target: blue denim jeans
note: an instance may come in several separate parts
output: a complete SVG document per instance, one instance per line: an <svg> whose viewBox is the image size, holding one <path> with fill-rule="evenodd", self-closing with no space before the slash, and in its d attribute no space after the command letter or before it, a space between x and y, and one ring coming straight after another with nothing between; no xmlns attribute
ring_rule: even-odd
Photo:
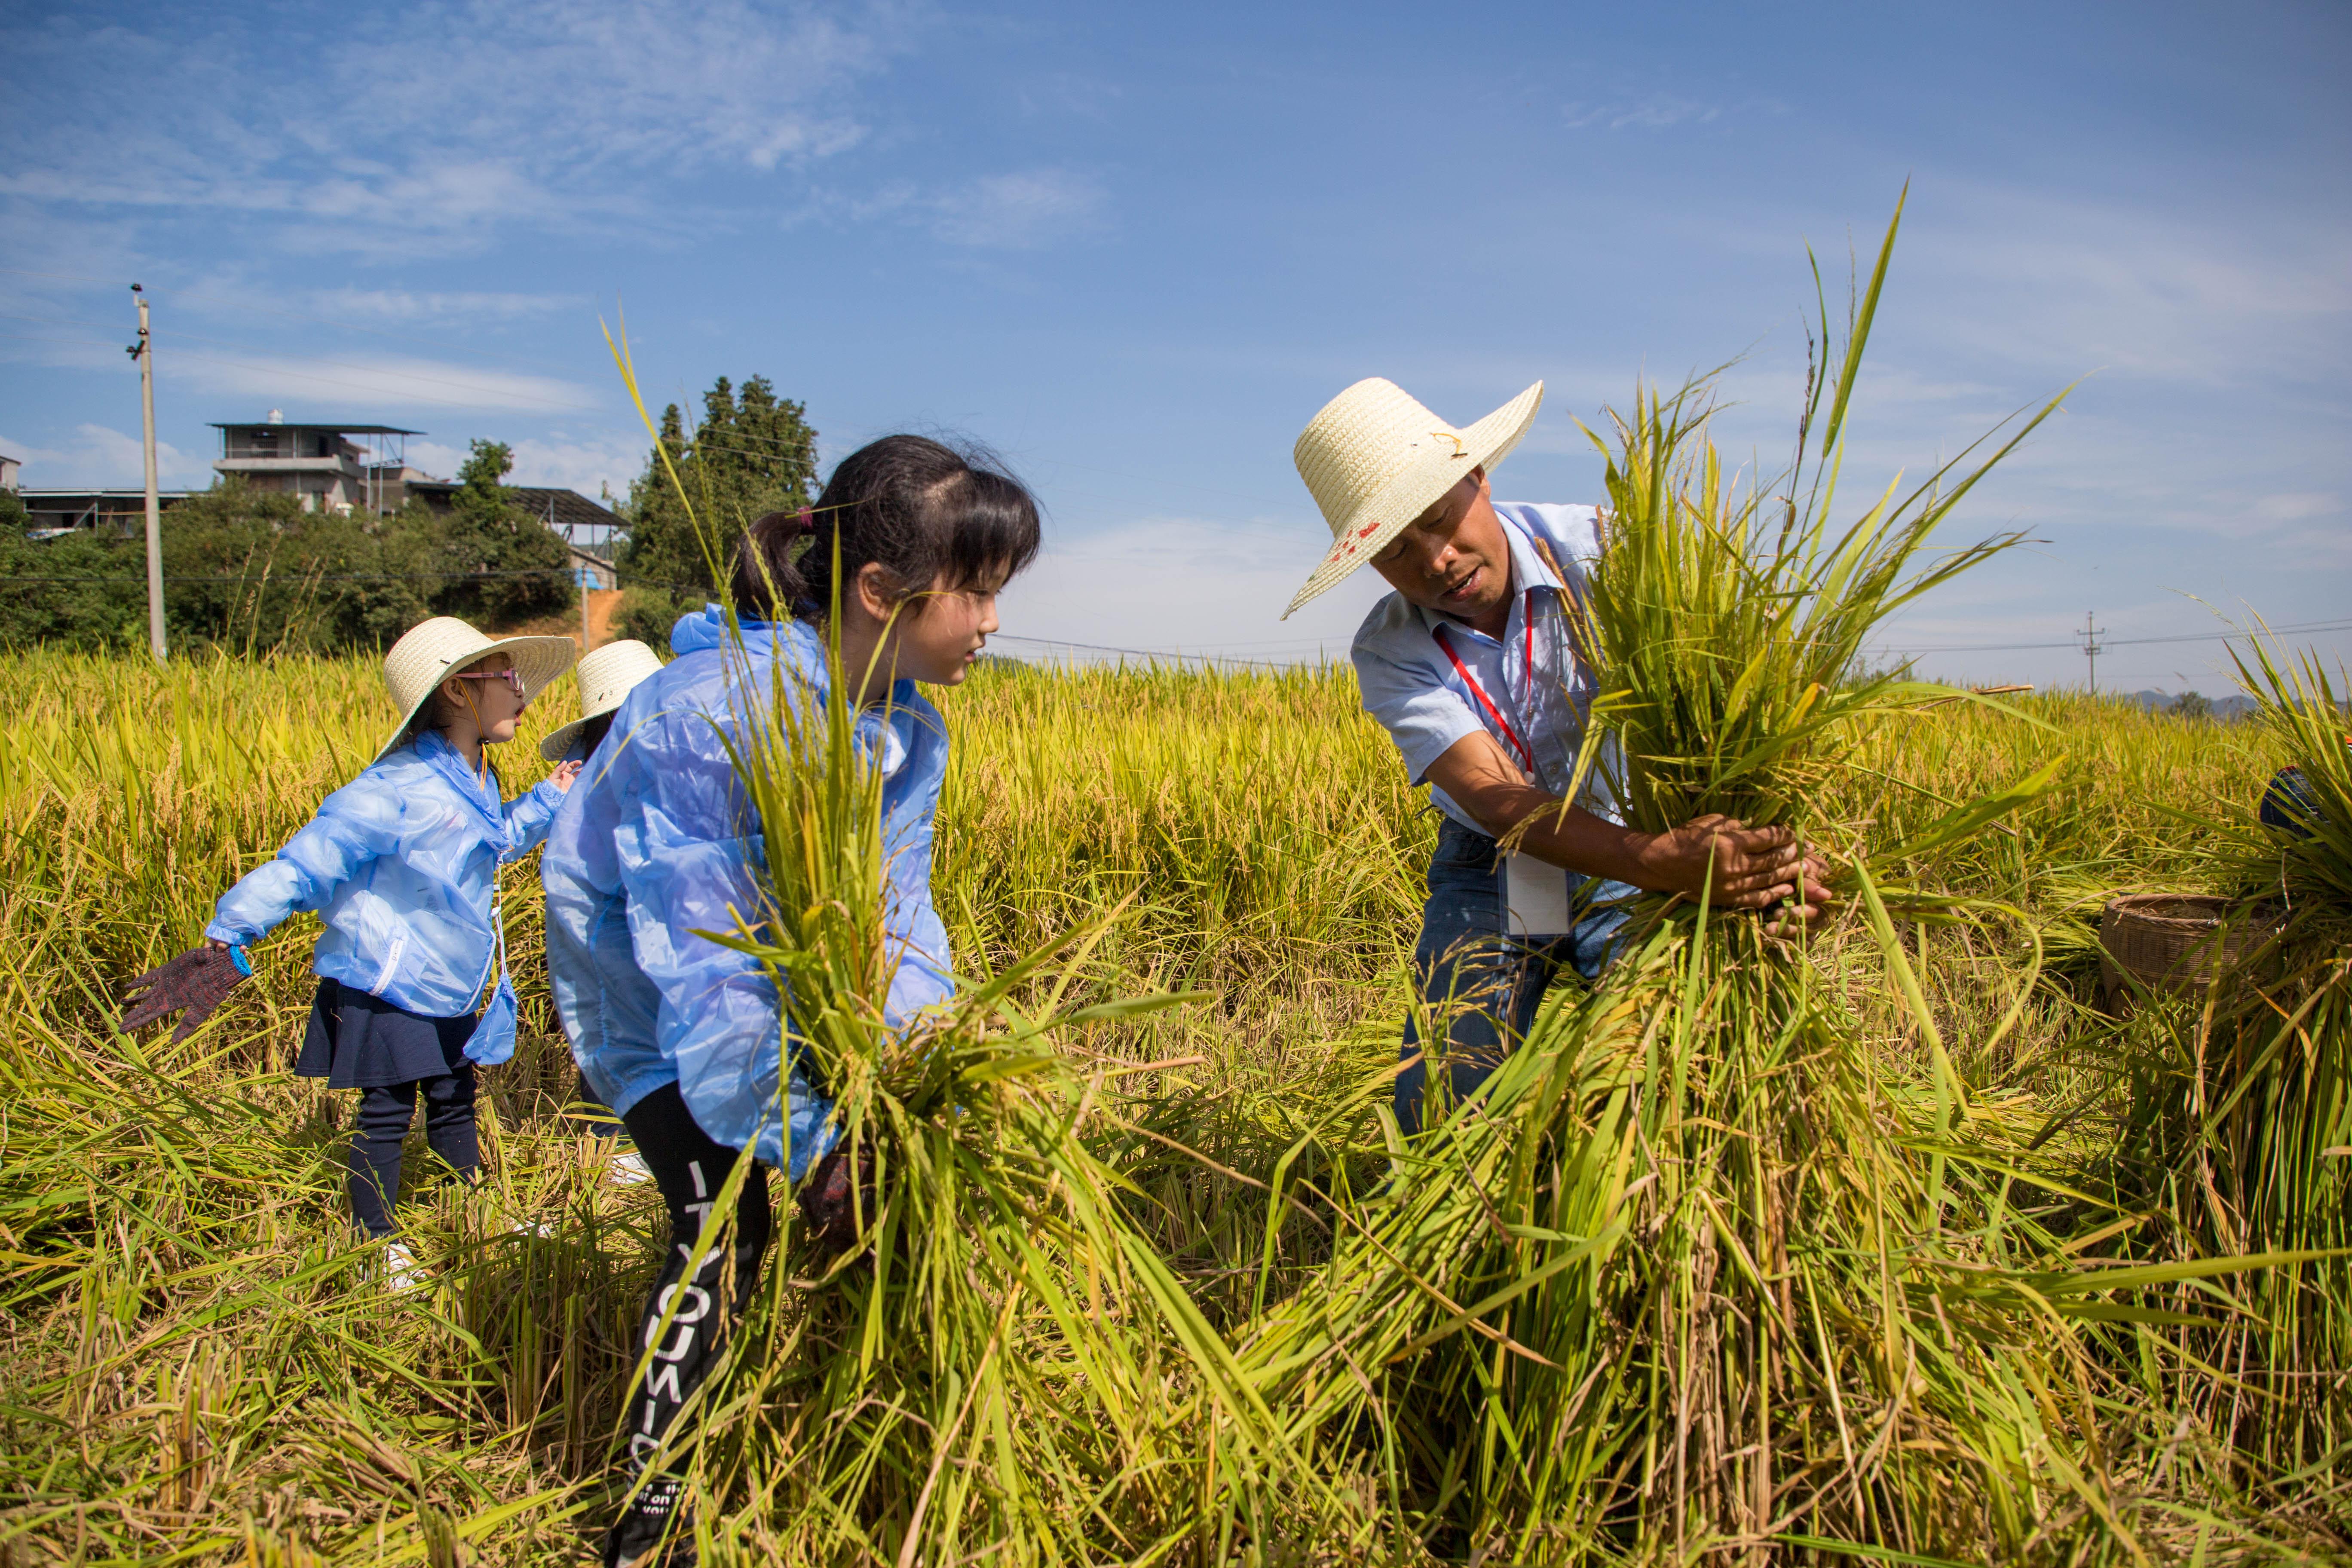
<svg viewBox="0 0 2352 1568"><path fill-rule="evenodd" d="M1502 858L1496 841L1444 816L1428 874L1428 899L1414 956L1417 987L1424 1009L1447 1024L1444 1042L1426 1055L1444 1058L1454 1101L1478 1089L1524 1036L1552 979L1564 965L1591 984L1613 957L1637 889L1620 882L1589 879L1577 891L1570 932L1538 941L1508 937ZM1420 1130L1428 1070L1416 1016L1408 1016L1400 1057L1406 1064L1394 1081L1394 1107L1399 1124L1408 1135Z"/></svg>

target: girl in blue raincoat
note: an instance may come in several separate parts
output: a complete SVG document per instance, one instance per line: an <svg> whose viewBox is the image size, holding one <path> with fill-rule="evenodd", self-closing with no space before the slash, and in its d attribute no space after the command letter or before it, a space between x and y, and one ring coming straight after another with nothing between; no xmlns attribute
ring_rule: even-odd
<svg viewBox="0 0 2352 1568"><path fill-rule="evenodd" d="M123 1020L127 1029L185 1006L176 1038L190 1032L249 968L242 951L296 911L318 911L326 926L313 952L320 984L295 1071L362 1092L350 1151L349 1194L355 1218L374 1237L392 1233L403 1140L422 1098L430 1148L453 1173L469 1179L479 1162L474 1114L475 1065L501 1063L513 1052L514 994L499 969L504 947L496 895L498 868L540 844L578 766L572 764L509 803L483 747L509 741L527 701L570 667L577 650L568 637L490 638L454 617L435 617L408 631L385 657L384 678L403 717L391 740L355 780L326 797L313 820L218 900L205 945L135 982L146 990Z"/></svg>
<svg viewBox="0 0 2352 1568"><path fill-rule="evenodd" d="M916 684L958 685L996 627L995 594L1038 550L1038 511L1016 479L934 440L903 435L882 438L843 459L812 511L761 518L740 542L730 584L740 642L717 605L679 620L670 636L674 660L633 688L557 816L543 859L552 988L586 1081L622 1118L670 1208L671 1244L642 1311L639 1346L649 1345L673 1294L685 1292L626 1414L630 1479L637 1480L750 1292L772 1227L766 1165L815 1189L843 1183L824 1088L780 1049L780 994L754 959L695 933L735 928L734 910L755 909L759 826L737 784L727 744L782 684L825 700L827 635L838 635L843 671L862 672L856 739L884 772L882 853L891 883L885 923L898 963L885 1011L895 1027L953 994L946 937L929 889L934 816L950 751L943 720ZM646 1479L605 1542L607 1564L647 1563L669 1542L667 1563L680 1563L679 1481L669 1471ZM746 1152L761 1163L748 1173L736 1214L732 1261L718 1247L690 1280L686 1272L713 1199ZM821 1226L832 1216L802 1196Z"/></svg>

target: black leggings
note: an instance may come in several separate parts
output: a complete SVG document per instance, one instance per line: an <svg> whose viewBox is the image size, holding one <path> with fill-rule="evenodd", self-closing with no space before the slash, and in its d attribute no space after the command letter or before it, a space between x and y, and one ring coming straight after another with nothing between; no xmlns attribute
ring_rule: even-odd
<svg viewBox="0 0 2352 1568"><path fill-rule="evenodd" d="M425 1133L430 1149L459 1177L470 1180L479 1163L475 1111L476 1079L472 1064L464 1062L457 1072L435 1078L362 1089L349 1154L349 1194L355 1217L374 1237L390 1235L394 1227L392 1213L399 1196L402 1148L421 1089L425 1102Z"/></svg>
<svg viewBox="0 0 2352 1568"><path fill-rule="evenodd" d="M671 1219L670 1247L644 1308L635 1349L655 1348L643 1382L633 1392L626 1414L628 1478L635 1481L674 1422L684 1401L700 1383L752 1289L772 1230L767 1170L755 1163L746 1177L738 1205L731 1248L716 1248L689 1280L686 1274L707 1215L742 1152L711 1141L694 1120L675 1083L652 1092L624 1114L623 1121L659 1186ZM676 1507L682 1484L673 1470L647 1480L614 1532L634 1552L656 1541ZM674 1295L681 1296L664 1342L656 1346L654 1336Z"/></svg>

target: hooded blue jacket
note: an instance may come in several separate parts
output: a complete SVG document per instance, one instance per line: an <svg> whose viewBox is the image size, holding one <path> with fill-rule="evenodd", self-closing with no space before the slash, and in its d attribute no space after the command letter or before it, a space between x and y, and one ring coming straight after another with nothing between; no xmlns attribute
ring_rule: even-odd
<svg viewBox="0 0 2352 1568"><path fill-rule="evenodd" d="M547 952L557 1007L588 1085L618 1114L673 1081L698 1125L716 1142L785 1165L795 1181L835 1142L830 1101L797 1062L785 1073L779 993L755 960L692 933L735 929L734 910L756 910L761 833L737 782L725 739L740 733L746 704L770 701L777 663L822 701L828 681L820 636L803 623L741 622L741 650L730 647L724 616L716 605L680 619L670 636L675 659L631 690L558 814L541 868L548 900ZM856 742L884 766L883 847L890 893L885 925L900 959L885 1011L893 1028L953 994L946 936L929 891L934 820L950 748L940 712L903 679L894 684L887 708L867 709L856 721Z"/></svg>
<svg viewBox="0 0 2352 1568"><path fill-rule="evenodd" d="M206 937L238 945L255 941L297 911L318 910L327 927L313 950L316 973L420 1015L448 1018L475 1011L492 970L495 868L529 852L544 838L564 792L551 779L501 806L495 772L478 779L438 731L425 731L413 743L390 752L323 801L316 816L272 859L246 875L218 900Z"/></svg>

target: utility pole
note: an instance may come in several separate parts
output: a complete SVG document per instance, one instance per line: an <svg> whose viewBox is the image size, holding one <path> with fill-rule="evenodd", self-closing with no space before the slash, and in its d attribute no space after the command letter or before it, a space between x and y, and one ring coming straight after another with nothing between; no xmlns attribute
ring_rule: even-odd
<svg viewBox="0 0 2352 1568"><path fill-rule="evenodd" d="M2095 695L2095 659L2102 647L2097 638L2104 628L2095 627L2094 614L2086 611L2086 624L2081 634L2084 639L2084 648L2089 666L2089 690Z"/></svg>
<svg viewBox="0 0 2352 1568"><path fill-rule="evenodd" d="M148 301L140 284L131 285L136 300L139 321L137 343L128 351L137 362L141 372L143 422L145 541L151 654L159 664L168 659L165 639L152 350Z"/></svg>

